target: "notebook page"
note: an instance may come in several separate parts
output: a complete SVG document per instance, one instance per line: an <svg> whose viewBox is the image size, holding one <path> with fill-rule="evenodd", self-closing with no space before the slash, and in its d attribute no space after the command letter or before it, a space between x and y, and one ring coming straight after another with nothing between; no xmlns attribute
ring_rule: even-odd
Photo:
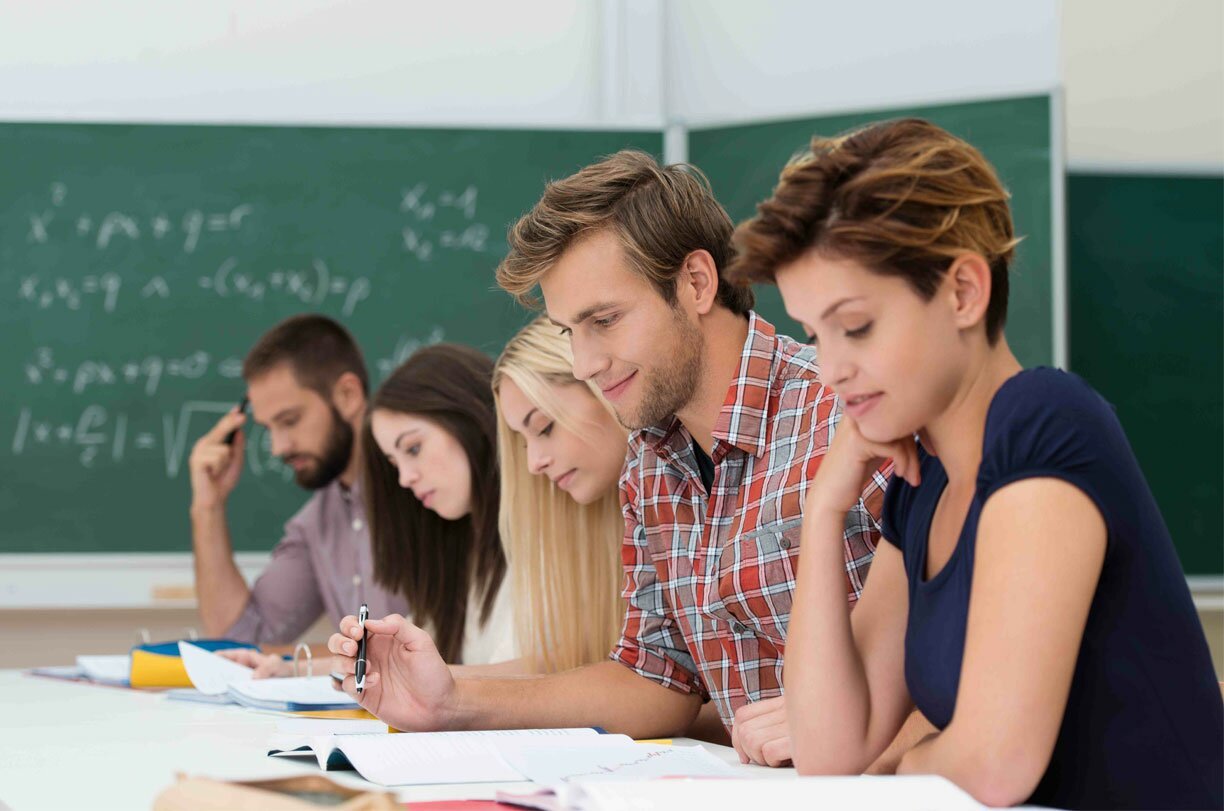
<svg viewBox="0 0 1224 811"><path fill-rule="evenodd" d="M639 744L624 736L601 736L589 745L575 746L562 742L521 743L502 752L504 760L527 779L544 786L559 787L572 781L586 779L639 780L669 777L727 777L735 775L732 768L699 746L676 746L653 744ZM594 745L604 738L615 738L602 745Z"/></svg>
<svg viewBox="0 0 1224 811"><path fill-rule="evenodd" d="M179 641L178 646L183 664L188 676L196 690L208 696L225 694L231 684L252 679L253 670L186 641Z"/></svg>
<svg viewBox="0 0 1224 811"><path fill-rule="evenodd" d="M599 735L591 729L545 729L541 730L508 730L465 732L413 733L382 735L352 735L337 739L336 743L356 770L366 779L384 786L490 782L520 782L525 779L501 757L500 752L518 741L553 737L558 739Z"/></svg>
<svg viewBox="0 0 1224 811"><path fill-rule="evenodd" d="M293 718L286 718L278 721L277 730L269 739L267 754L290 757L302 756L302 752L296 751L307 745L318 760L321 768L326 769L330 753L338 747L340 736L389 734L387 724L376 720Z"/></svg>
<svg viewBox="0 0 1224 811"><path fill-rule="evenodd" d="M267 753L268 757L296 758L314 757L322 770L329 770L329 762L335 754L337 760L343 756L338 747L337 735L322 735L306 737L279 733L273 735L269 741L269 749ZM348 768L348 766L337 766L335 768Z"/></svg>

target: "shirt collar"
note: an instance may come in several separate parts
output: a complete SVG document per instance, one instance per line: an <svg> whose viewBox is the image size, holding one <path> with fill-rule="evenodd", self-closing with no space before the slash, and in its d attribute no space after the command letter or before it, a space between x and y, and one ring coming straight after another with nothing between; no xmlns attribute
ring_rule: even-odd
<svg viewBox="0 0 1224 811"><path fill-rule="evenodd" d="M728 390L713 430L713 437L755 456L761 456L766 449L768 422L766 413L777 360L777 346L776 331L772 324L754 312L749 311L748 333L742 349L739 369ZM643 439L658 453L683 426L674 414L659 423L642 429Z"/></svg>
<svg viewBox="0 0 1224 811"><path fill-rule="evenodd" d="M332 483L336 490L345 501L359 505L363 504L362 484L360 473L355 479L352 486L345 486L338 476Z"/></svg>

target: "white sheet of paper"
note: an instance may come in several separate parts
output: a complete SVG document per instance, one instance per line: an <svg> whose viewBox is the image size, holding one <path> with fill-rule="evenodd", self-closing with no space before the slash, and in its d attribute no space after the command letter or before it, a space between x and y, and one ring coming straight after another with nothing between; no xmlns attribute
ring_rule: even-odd
<svg viewBox="0 0 1224 811"><path fill-rule="evenodd" d="M313 677L291 677L241 681L232 683L231 695L236 693L256 701L311 705L358 707L358 703L345 693L335 690L332 686L330 676L317 676Z"/></svg>
<svg viewBox="0 0 1224 811"><path fill-rule="evenodd" d="M381 736L345 736L342 742L342 749L356 770L369 781L385 785L462 783L473 782L519 782L526 779L502 758L502 752L516 742L535 737L563 738L599 735L593 729L575 730L513 730L431 733L406 733Z"/></svg>
<svg viewBox="0 0 1224 811"><path fill-rule="evenodd" d="M313 736L376 733L388 733L388 726L385 722L375 719L314 718L308 717L282 717L277 722L277 734L284 735Z"/></svg>
<svg viewBox="0 0 1224 811"><path fill-rule="evenodd" d="M181 657L188 676L195 688L205 695L219 695L227 692L230 685L252 680L253 670L186 641L180 641L178 645Z"/></svg>
<svg viewBox="0 0 1224 811"><path fill-rule="evenodd" d="M310 738L276 735L277 743L285 749L308 744L323 765L332 748L339 748L359 774L368 780L385 786L496 782L521 782L525 779L501 757L501 747L528 740L549 738L568 743L599 735L593 729L541 729L456 732L336 735Z"/></svg>
<svg viewBox="0 0 1224 811"><path fill-rule="evenodd" d="M555 788L580 779L643 780L671 777L729 777L735 773L731 768L699 746L691 747L636 743L622 735L602 735L572 746L570 742L526 742L502 749L501 754L508 763L526 778L538 784Z"/></svg>
<svg viewBox="0 0 1224 811"><path fill-rule="evenodd" d="M130 655L85 655L76 657L77 664L82 670L87 678L94 681L113 684L126 684L130 682L131 663Z"/></svg>
<svg viewBox="0 0 1224 811"><path fill-rule="evenodd" d="M984 808L959 787L942 777L928 776L853 776L849 777L802 777L781 780L772 778L629 781L585 780L571 784L570 802L581 802L583 808L592 811L674 811L678 808L699 808L703 811L740 811L745 808L886 808L892 811L977 811Z"/></svg>

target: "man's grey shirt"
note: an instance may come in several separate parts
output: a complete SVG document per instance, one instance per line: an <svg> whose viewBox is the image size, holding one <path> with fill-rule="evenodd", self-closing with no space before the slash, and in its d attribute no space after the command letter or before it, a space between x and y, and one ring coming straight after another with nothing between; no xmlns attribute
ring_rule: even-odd
<svg viewBox="0 0 1224 811"><path fill-rule="evenodd" d="M346 488L337 480L316 492L297 514L286 523L284 537L273 550L269 564L252 588L250 600L241 616L226 633L227 638L258 643L283 644L295 642L325 612L335 627L344 615L356 614L362 602L369 604L370 616L376 619L395 612L410 617L407 599L375 584L370 536L359 488Z"/></svg>

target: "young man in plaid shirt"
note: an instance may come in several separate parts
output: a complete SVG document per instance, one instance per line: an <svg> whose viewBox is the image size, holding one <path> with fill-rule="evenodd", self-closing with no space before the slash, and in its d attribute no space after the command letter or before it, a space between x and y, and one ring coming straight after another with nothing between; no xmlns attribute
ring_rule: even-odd
<svg viewBox="0 0 1224 811"><path fill-rule="evenodd" d="M720 276L730 259L731 222L700 177L680 166L662 167L642 152L621 152L548 186L541 201L511 229L509 254L498 270L499 284L527 304L538 284L549 318L572 339L575 377L596 382L632 436L620 491L626 526L622 553L628 606L623 633L610 661L557 675L526 679L453 679L425 633L399 617L369 623L371 671L359 700L367 709L401 729L599 726L641 738L684 734L709 699L743 758L773 765L791 757L782 696L782 659L793 591L804 496L840 416L833 393L821 380L812 349L783 336L753 312L753 292L724 284ZM856 601L875 550L884 477L877 472L848 518L844 535L846 600ZM347 617L330 642L336 669L352 674L359 628Z"/></svg>

